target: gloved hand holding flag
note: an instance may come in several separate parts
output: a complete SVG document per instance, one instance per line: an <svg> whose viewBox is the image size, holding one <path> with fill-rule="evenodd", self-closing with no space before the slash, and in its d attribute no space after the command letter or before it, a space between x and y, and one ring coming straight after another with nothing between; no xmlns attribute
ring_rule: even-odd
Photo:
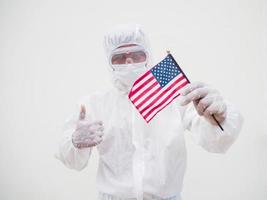
<svg viewBox="0 0 267 200"><path fill-rule="evenodd" d="M128 95L129 98L134 105L145 120L148 124L152 120L155 115L163 109L177 97L180 95L180 90L190 82L171 54L169 52L168 55L160 62L136 80L133 85ZM221 129L224 130L219 123L213 115L211 115Z"/></svg>

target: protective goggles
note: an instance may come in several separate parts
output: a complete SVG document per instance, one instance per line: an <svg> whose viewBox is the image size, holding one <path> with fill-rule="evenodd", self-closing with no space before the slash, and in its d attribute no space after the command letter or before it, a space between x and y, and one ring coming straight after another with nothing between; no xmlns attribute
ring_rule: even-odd
<svg viewBox="0 0 267 200"><path fill-rule="evenodd" d="M114 50L112 54L111 55L111 64L113 65L117 65L128 64L126 63L130 60L133 63L138 63L145 62L147 58L147 53L143 47L139 46L130 46L128 47L118 48Z"/></svg>

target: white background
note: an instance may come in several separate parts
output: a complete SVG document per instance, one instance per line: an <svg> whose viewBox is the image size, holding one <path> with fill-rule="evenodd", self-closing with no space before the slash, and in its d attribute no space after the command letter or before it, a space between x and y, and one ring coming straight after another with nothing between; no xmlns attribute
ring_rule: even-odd
<svg viewBox="0 0 267 200"><path fill-rule="evenodd" d="M49 200L53 199L62 200L95 200L97 192L95 188L95 179L98 155L94 152L87 168L80 172L70 170L53 157L64 121L73 109L77 101L86 94L109 85L107 63L102 44L104 34L108 28L120 23L137 23L142 24L149 36L153 52L154 65L166 55L165 50L170 49L177 61L192 81L203 81L211 84L240 109L245 119L243 129L237 141L225 155L209 154L193 143L191 138L187 135L188 167L184 182L183 199L188 200L252 200L267 200L267 125L266 105L267 103L266 60L267 11L266 0L246 0L158 1L82 1L58 0L38 1L0 0L0 199L7 200Z"/></svg>

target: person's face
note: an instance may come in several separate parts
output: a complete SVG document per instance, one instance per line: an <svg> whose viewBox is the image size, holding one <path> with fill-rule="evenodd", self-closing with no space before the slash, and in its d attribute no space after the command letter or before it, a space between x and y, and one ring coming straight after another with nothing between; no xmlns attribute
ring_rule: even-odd
<svg viewBox="0 0 267 200"><path fill-rule="evenodd" d="M127 45L123 45L119 47L116 49L117 53L115 52L112 56L111 60L112 64L118 64L116 65L125 64L131 64L138 63L146 61L146 55L144 51L140 49L134 47L139 47L135 44L129 44ZM133 47L133 48L129 48L129 47ZM125 52L124 50L125 48Z"/></svg>

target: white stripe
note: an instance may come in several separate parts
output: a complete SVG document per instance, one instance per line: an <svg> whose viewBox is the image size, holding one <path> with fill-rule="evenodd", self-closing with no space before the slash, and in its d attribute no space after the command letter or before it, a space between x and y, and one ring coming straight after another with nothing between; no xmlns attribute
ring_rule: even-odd
<svg viewBox="0 0 267 200"><path fill-rule="evenodd" d="M153 100L157 98L160 94L166 90L166 88L168 88L172 83L176 81L181 77L183 76L182 73L180 74L176 77L161 90L153 96L145 103L138 109L141 110L151 103ZM138 107L137 103L136 104Z"/></svg>
<svg viewBox="0 0 267 200"><path fill-rule="evenodd" d="M135 92L133 91L137 89L135 88L137 88L150 78L154 75L150 72L150 73L145 76L140 82L135 85L135 83L131 90L133 92Z"/></svg>
<svg viewBox="0 0 267 200"><path fill-rule="evenodd" d="M142 113L140 113L144 116L151 110L160 103L169 95L175 90L178 88L179 88L179 86L185 82L186 82L186 79L185 78L181 80L178 84L173 87L161 97L160 96L160 100L159 98L155 103Z"/></svg>
<svg viewBox="0 0 267 200"><path fill-rule="evenodd" d="M144 93L144 97L143 95L137 102L133 103L137 106L146 98L152 93L156 90L161 87L158 83L156 86L151 89L145 94Z"/></svg>
<svg viewBox="0 0 267 200"><path fill-rule="evenodd" d="M158 81L155 79L153 79L153 80L149 82L143 87L135 94L130 98L133 102L144 90L145 90L149 87L156 82Z"/></svg>

